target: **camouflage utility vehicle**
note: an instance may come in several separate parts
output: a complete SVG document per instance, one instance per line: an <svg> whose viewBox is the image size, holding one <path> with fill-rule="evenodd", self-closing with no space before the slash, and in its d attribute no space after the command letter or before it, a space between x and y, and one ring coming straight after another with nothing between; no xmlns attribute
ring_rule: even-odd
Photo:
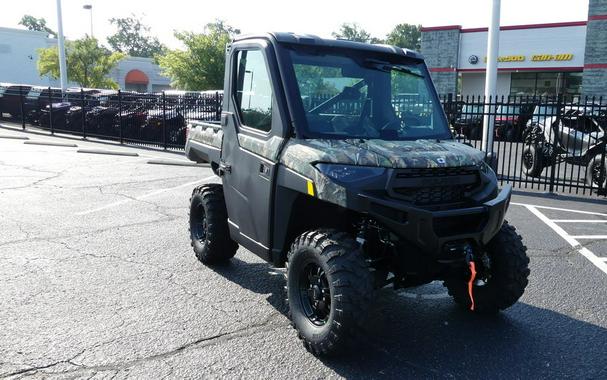
<svg viewBox="0 0 607 380"><path fill-rule="evenodd" d="M185 152L192 161L209 162L222 184L206 184L195 189L191 198L190 229L193 249L198 259L208 265L229 261L240 245L277 266L286 266L289 315L307 349L316 354L327 354L340 349L356 334L377 289L390 285L396 288L411 287L441 279L457 303L474 312L491 313L509 307L519 299L527 284L529 261L520 237L504 219L510 201L511 187L498 188L495 173L484 161L484 153L454 141L422 56L412 51L390 46L364 44L350 41L321 39L313 36L277 33L236 38L227 50L223 107L220 123L190 122Z"/></svg>

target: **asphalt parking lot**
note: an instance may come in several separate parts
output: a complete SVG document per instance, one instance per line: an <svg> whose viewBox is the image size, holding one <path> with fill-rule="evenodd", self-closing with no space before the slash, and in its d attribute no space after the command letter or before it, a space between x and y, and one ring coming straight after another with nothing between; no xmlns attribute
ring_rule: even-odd
<svg viewBox="0 0 607 380"><path fill-rule="evenodd" d="M340 358L318 359L306 352L287 321L281 273L242 248L229 266L212 269L202 266L191 252L187 227L188 199L194 185L217 180L206 167L148 164L150 160L182 160L178 154L28 134L0 128L0 378L196 378L205 377L264 378L607 378L607 199L548 198L540 194L516 192L507 218L520 231L529 250L531 273L528 289L518 304L494 318L471 316L456 307L439 283L398 292L382 289L356 350ZM78 149L103 149L139 155L125 156L79 153ZM79 146L36 145L31 142L67 143ZM10 138L27 136L29 140Z"/></svg>

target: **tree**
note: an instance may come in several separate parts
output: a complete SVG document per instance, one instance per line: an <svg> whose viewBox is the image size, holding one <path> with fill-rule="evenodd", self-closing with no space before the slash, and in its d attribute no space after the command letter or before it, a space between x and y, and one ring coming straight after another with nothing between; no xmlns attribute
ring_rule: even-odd
<svg viewBox="0 0 607 380"><path fill-rule="evenodd" d="M224 72L226 46L235 34L241 32L228 25L224 21L218 20L205 26L205 33L181 32L175 32L175 37L185 45L185 50L170 50L156 58L164 74L171 78L173 87L186 90L203 90L222 89Z"/></svg>
<svg viewBox="0 0 607 380"><path fill-rule="evenodd" d="M85 38L73 41L66 41L66 59L67 65L68 81L75 82L83 87L102 88L111 88L115 89L119 88L118 84L106 76L115 68L117 64L125 55L118 52L111 52L103 46L100 46L95 38L85 37ZM38 71L41 76L48 75L57 80L60 76L58 51L57 47L39 49Z"/></svg>
<svg viewBox="0 0 607 380"><path fill-rule="evenodd" d="M131 56L142 57L153 57L163 53L166 49L164 45L155 37L149 35L150 28L142 23L134 14L130 17L120 18L112 18L109 20L112 25L116 26L117 32L107 38L108 43L113 50L117 52L121 52Z"/></svg>
<svg viewBox="0 0 607 380"><path fill-rule="evenodd" d="M395 26L391 32L387 36L386 43L392 45L415 50L419 50L421 47L421 25L415 25L403 23Z"/></svg>
<svg viewBox="0 0 607 380"><path fill-rule="evenodd" d="M46 20L43 18L37 18L33 16L29 15L24 15L20 21L18 25L22 25L29 30L46 32L48 35L57 38L57 33L48 27L46 25Z"/></svg>
<svg viewBox="0 0 607 380"><path fill-rule="evenodd" d="M366 43L380 43L384 42L380 39L373 37L357 23L343 23L340 27L340 31L332 33L333 37L338 38L354 41Z"/></svg>

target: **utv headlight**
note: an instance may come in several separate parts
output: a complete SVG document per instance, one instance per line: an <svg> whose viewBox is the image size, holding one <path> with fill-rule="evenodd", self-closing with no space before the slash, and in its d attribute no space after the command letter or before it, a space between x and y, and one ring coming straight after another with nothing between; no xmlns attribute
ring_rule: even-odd
<svg viewBox="0 0 607 380"><path fill-rule="evenodd" d="M319 171L328 177L340 182L349 183L361 181L373 178L385 174L386 169L382 167L374 167L364 166L348 165L334 164L318 163L314 165Z"/></svg>

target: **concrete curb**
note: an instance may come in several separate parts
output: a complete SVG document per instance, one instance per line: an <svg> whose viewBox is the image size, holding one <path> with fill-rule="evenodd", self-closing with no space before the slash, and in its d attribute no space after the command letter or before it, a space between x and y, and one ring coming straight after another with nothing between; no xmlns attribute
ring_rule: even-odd
<svg viewBox="0 0 607 380"><path fill-rule="evenodd" d="M96 149L80 149L76 151L79 153L100 154L107 155L126 156L135 157L139 157L138 153L130 152L115 151Z"/></svg>
<svg viewBox="0 0 607 380"><path fill-rule="evenodd" d="M24 144L33 145L51 146L66 147L77 147L78 145L70 143L64 143L50 142L38 141L34 141L28 140L30 141L24 141Z"/></svg>
<svg viewBox="0 0 607 380"><path fill-rule="evenodd" d="M202 167L206 168L210 167L210 164L206 163L200 164L193 162L174 160L152 159L147 161L147 164L158 165L170 165L175 166L198 167Z"/></svg>
<svg viewBox="0 0 607 380"><path fill-rule="evenodd" d="M0 135L0 139L7 139L24 140L29 140L29 137L23 136L14 136Z"/></svg>

